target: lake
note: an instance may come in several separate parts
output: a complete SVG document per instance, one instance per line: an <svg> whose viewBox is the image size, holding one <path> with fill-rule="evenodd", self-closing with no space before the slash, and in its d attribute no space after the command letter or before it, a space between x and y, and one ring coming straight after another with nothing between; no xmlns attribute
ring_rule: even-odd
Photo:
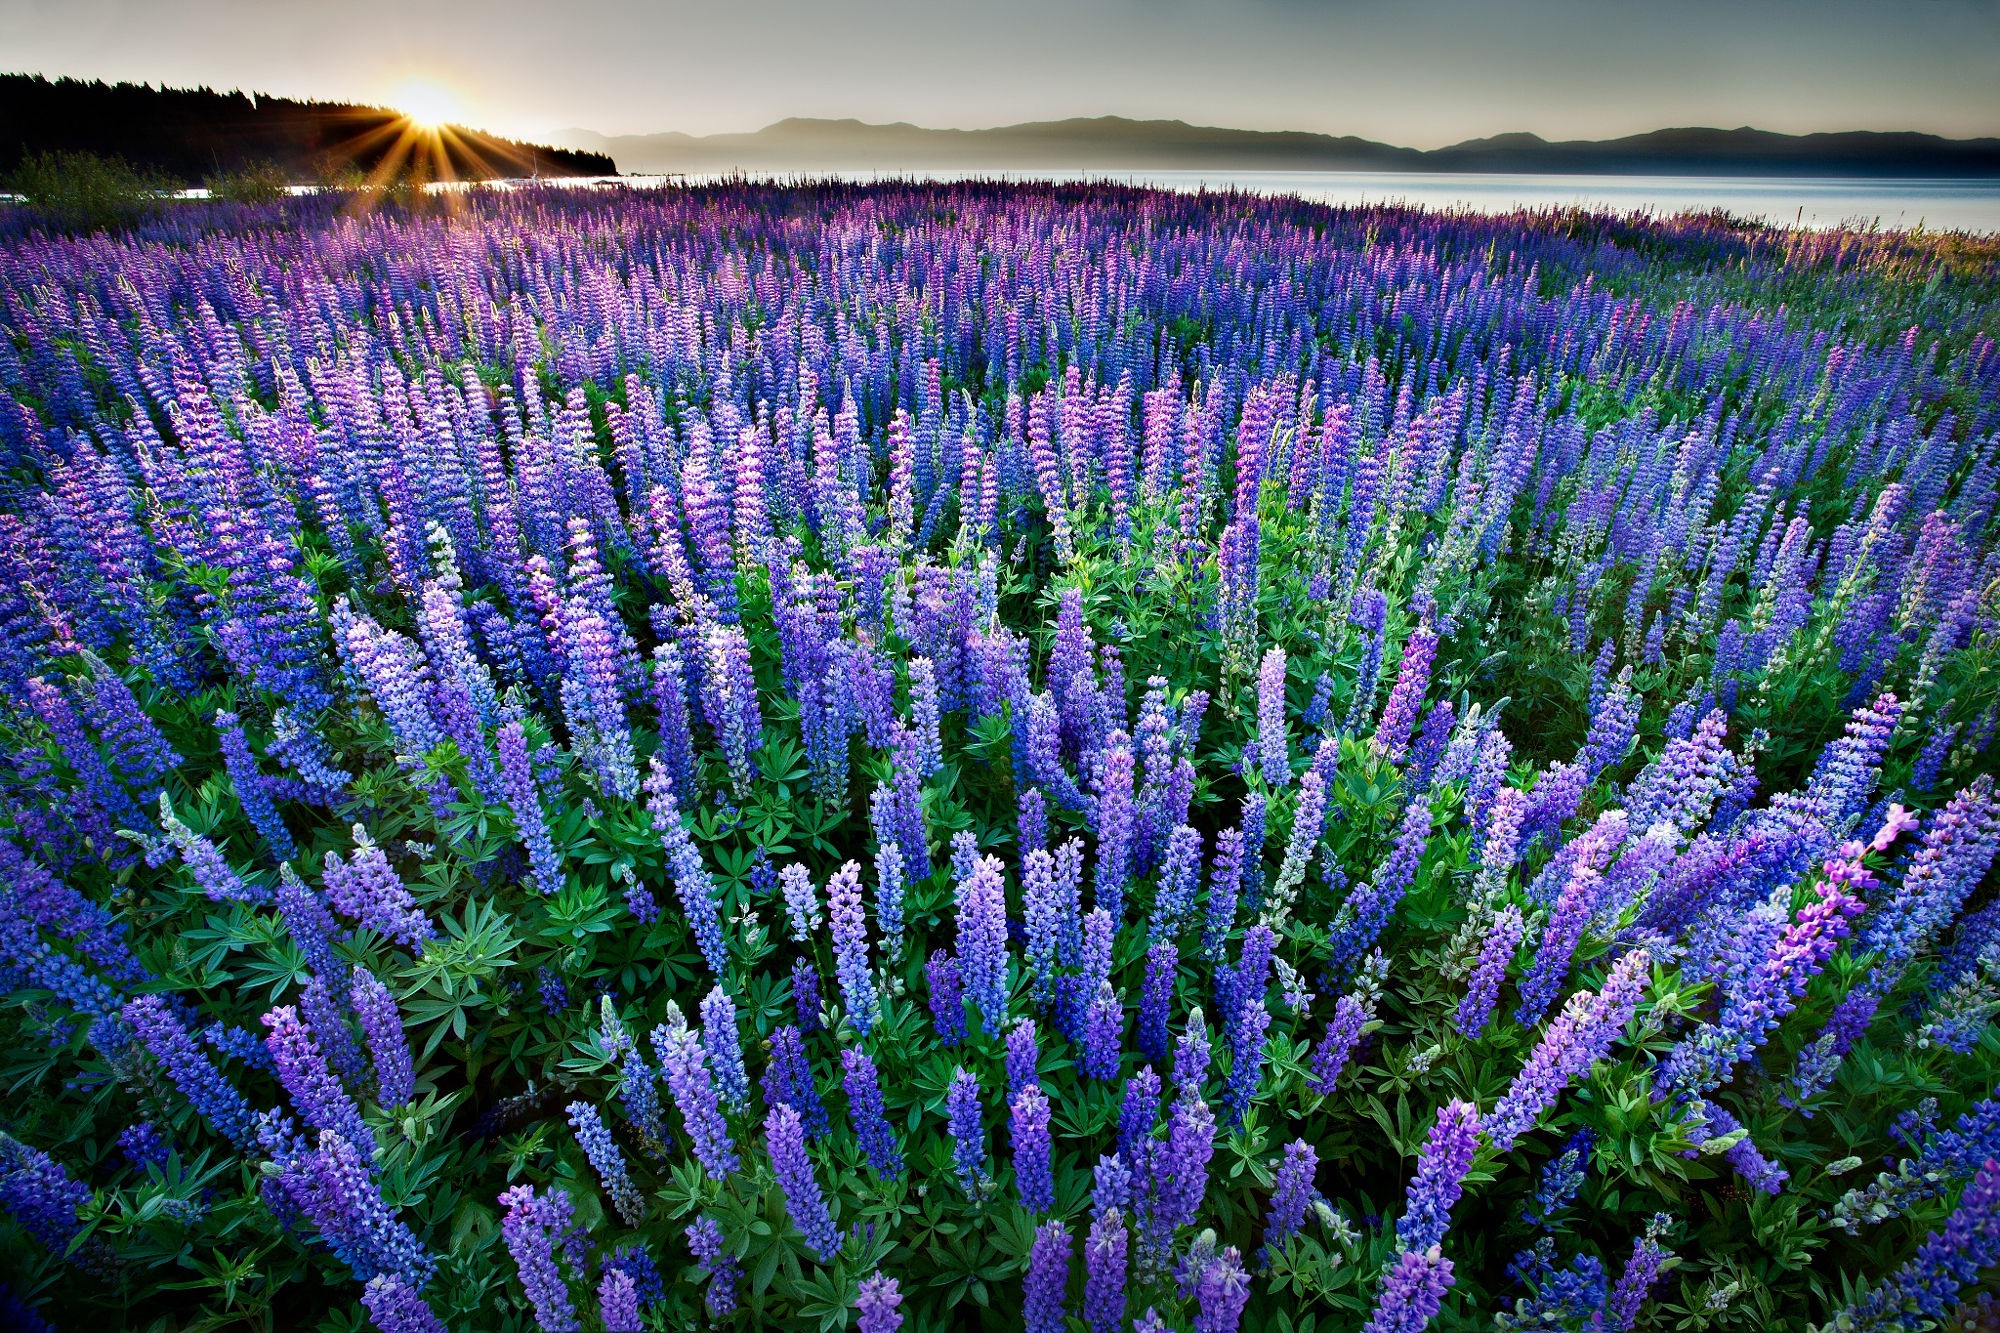
<svg viewBox="0 0 2000 1333"><path fill-rule="evenodd" d="M1286 194L1333 204L1400 202L1432 209L1466 208L1502 212L1519 207L1580 206L1613 211L1665 214L1720 208L1737 215L1783 225L1825 228L1844 224L1885 228L2000 232L2000 178L1885 178L1758 176L1592 175L1295 171L1100 171L1000 170L981 168L965 171L926 169L900 173L877 170L814 172L813 176L865 180L914 177L939 181L967 176L1025 180L1108 180L1180 190L1235 188L1258 194ZM636 186L669 179L653 175L620 178ZM707 174L672 178L694 182L718 178Z"/></svg>

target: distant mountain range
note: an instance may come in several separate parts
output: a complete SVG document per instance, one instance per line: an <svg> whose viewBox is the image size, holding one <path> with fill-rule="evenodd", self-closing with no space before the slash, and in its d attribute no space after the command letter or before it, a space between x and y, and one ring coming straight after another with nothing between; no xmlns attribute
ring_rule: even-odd
<svg viewBox="0 0 2000 1333"><path fill-rule="evenodd" d="M2000 176L2000 138L1956 140L1909 132L1846 132L1793 136L1751 129L1671 128L1613 140L1549 142L1527 133L1506 134L1431 150L1403 148L1350 136L1210 128L1173 122L1101 117L1021 124L982 130L932 130L904 123L869 124L854 120L786 119L754 132L695 137L678 133L610 137L575 129L556 136L563 144L609 155L624 173L935 169L1118 170L1283 169L1604 174L1926 176Z"/></svg>
<svg viewBox="0 0 2000 1333"><path fill-rule="evenodd" d="M502 177L603 175L616 171L611 159L591 152L522 143L452 125L435 134L413 132L405 116L392 109L351 104L312 102L207 89L180 89L0 74L0 174L12 170L24 155L50 151L79 151L121 157L134 165L194 185L204 178L269 163L301 183L353 171L375 178L474 179Z"/></svg>

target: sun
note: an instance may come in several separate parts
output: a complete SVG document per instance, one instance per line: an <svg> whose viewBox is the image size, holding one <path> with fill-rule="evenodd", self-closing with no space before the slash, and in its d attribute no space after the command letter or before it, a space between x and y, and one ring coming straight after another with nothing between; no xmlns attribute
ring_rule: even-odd
<svg viewBox="0 0 2000 1333"><path fill-rule="evenodd" d="M399 109L416 128L434 132L460 115L459 103L449 89L429 80L412 79L401 85L392 100L392 105Z"/></svg>

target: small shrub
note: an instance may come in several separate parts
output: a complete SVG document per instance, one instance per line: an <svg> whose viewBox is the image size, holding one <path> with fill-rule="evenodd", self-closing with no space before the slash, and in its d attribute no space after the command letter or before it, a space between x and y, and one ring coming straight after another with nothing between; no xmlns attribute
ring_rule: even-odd
<svg viewBox="0 0 2000 1333"><path fill-rule="evenodd" d="M123 159L82 152L55 151L31 155L24 159L9 181L10 188L57 227L69 230L95 230L126 225L156 209L178 189L174 181L156 172L137 169Z"/></svg>
<svg viewBox="0 0 2000 1333"><path fill-rule="evenodd" d="M284 168L273 162L249 163L238 170L209 176L204 183L212 198L220 201L242 204L270 204L287 198L291 182Z"/></svg>

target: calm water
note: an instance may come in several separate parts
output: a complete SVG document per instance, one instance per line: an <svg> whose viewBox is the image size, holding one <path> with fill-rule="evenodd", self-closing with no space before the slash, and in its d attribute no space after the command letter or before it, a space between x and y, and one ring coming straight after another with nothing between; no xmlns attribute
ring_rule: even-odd
<svg viewBox="0 0 2000 1333"><path fill-rule="evenodd" d="M1466 208L1493 212L1525 207L1577 205L1620 212L1675 213L1716 208L1777 224L1828 227L1844 224L1887 228L2000 232L2000 179L1871 179L1857 178L1387 173L1299 171L1006 171L980 169L969 172L926 170L902 173L874 171L814 172L858 180L886 179L897 175L939 180L969 175L1015 179L1106 180L1184 190L1228 187L1261 194L1289 194L1315 201L1342 204L1396 202L1436 209ZM660 177L625 177L634 185L660 181Z"/></svg>

